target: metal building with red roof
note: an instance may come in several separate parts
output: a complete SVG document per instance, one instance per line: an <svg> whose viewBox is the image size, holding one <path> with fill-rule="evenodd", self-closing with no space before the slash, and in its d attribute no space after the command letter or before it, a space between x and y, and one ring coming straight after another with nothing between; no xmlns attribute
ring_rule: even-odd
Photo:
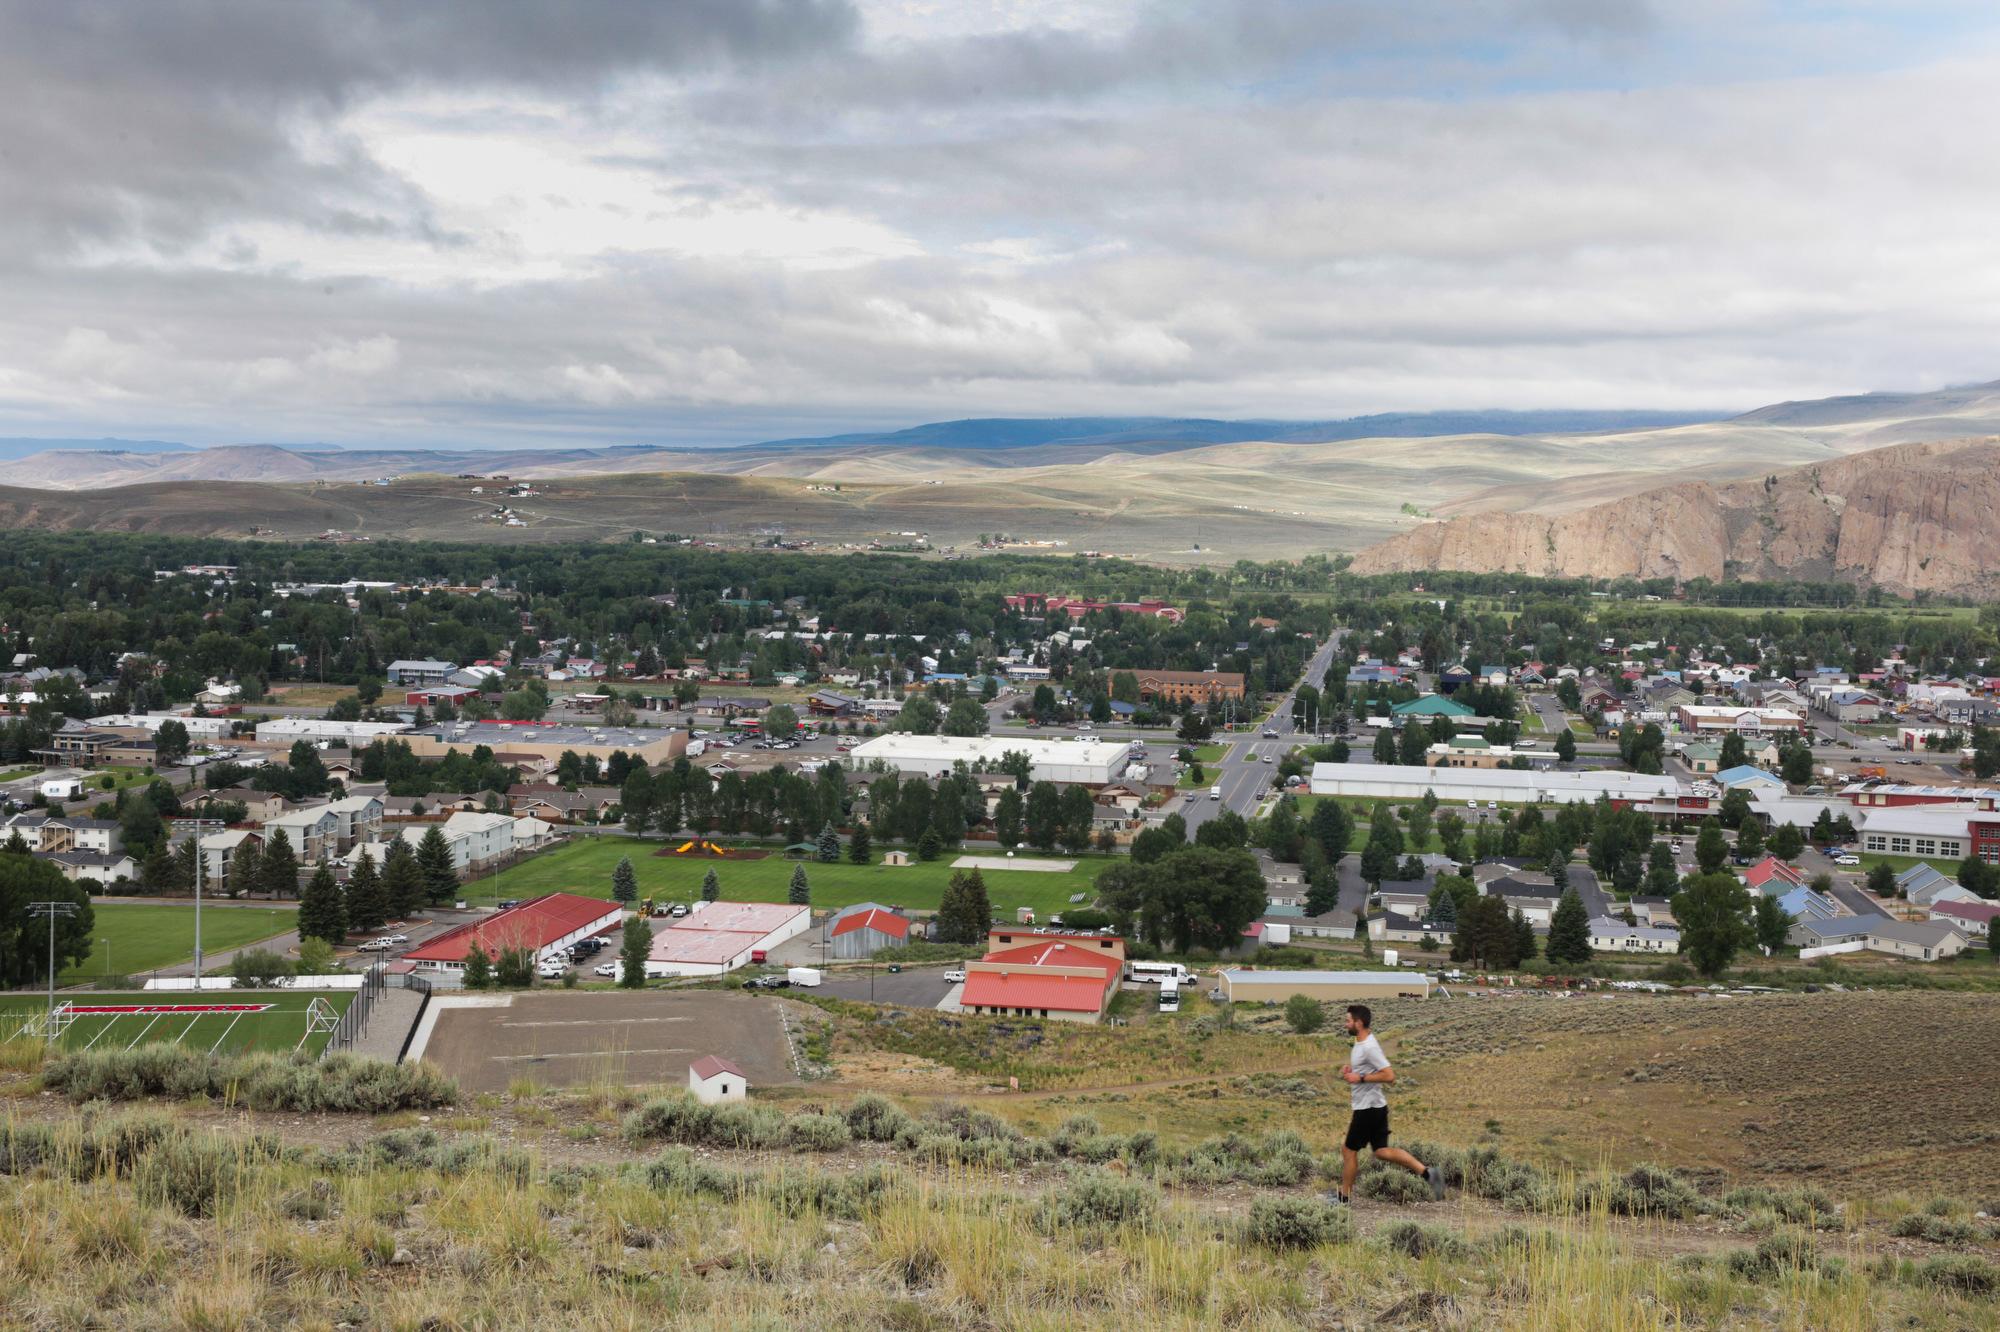
<svg viewBox="0 0 2000 1332"><path fill-rule="evenodd" d="M482 947L491 958L503 950L528 949L538 961L585 938L620 927L624 912L620 904L569 893L552 893L523 902L439 935L403 956L421 970L437 972L461 972L473 947Z"/></svg>

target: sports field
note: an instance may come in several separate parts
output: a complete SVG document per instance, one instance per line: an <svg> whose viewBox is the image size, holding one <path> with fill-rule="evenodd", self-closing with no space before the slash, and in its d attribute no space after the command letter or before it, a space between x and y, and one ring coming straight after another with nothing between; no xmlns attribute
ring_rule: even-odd
<svg viewBox="0 0 2000 1332"><path fill-rule="evenodd" d="M130 1048L139 1044L164 1043L223 1053L261 1050L283 1052L301 1046L316 1051L325 1046L329 1032L308 1033L308 1011L314 1000L324 1001L336 1018L353 1002L354 992L219 991L202 993L167 991L125 992L58 991L56 1004L70 1003L75 1014L59 1042L65 1050ZM0 1040L13 1039L28 1019L47 1010L46 998L18 993L0 997Z"/></svg>
<svg viewBox="0 0 2000 1332"><path fill-rule="evenodd" d="M162 967L192 960L194 948L194 908L190 905L161 904L93 903L92 951L80 965L59 972L58 984L76 984L107 976L143 976ZM202 933L206 957L292 931L296 925L296 907L269 907L211 906L202 911Z"/></svg>
<svg viewBox="0 0 2000 1332"><path fill-rule="evenodd" d="M640 896L690 902L699 896L704 875L711 867L717 871L723 898L744 901L784 902L795 865L803 863L810 883L812 906L827 910L870 900L927 912L937 908L959 852L950 852L933 862L885 867L878 854L868 866L793 861L777 855L745 860L656 856L666 843L620 836L582 837L466 886L467 901L482 903L562 891L609 899L612 872L621 857L630 856L637 874ZM1074 893L1094 894L1094 876L1112 860L1107 856L1074 857L1075 868L1062 872L981 870L995 912L1010 916L1017 907L1030 906L1041 915L1063 911ZM1005 854L982 844L969 844L964 850Z"/></svg>

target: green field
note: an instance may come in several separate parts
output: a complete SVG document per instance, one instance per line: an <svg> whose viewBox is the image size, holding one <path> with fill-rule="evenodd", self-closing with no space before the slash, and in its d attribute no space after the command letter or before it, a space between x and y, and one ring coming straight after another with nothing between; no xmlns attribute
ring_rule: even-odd
<svg viewBox="0 0 2000 1332"><path fill-rule="evenodd" d="M717 870L724 899L785 902L793 869L799 862L774 855L758 860L727 861L704 857L661 857L654 854L669 843L621 836L582 837L467 886L467 901L484 904L560 890L609 899L612 872L621 857L630 856L638 877L640 895L671 901L696 899L706 870ZM811 885L812 906L827 910L870 900L924 911L936 909L959 854L1004 855L997 847L971 844L931 862L898 867L870 865L804 863ZM1072 894L1093 892L1095 874L1113 859L1101 856L1077 857L1077 868L1066 872L982 871L995 914L1009 915L1024 905L1043 915L1064 910Z"/></svg>
<svg viewBox="0 0 2000 1332"><path fill-rule="evenodd" d="M285 1052L304 1044L314 1052L324 1047L331 1033L321 1032L307 1037L307 1009L315 998L323 999L338 1014L344 1013L355 997L353 992L294 993L278 991L208 992L151 991L118 993L78 992L57 995L58 1004L69 1002L79 1006L141 1006L170 1009L204 1005L269 1005L259 1012L178 1012L80 1014L67 1026L61 1044L68 1050L129 1048L140 1043L166 1043L225 1053L261 1050ZM46 1010L46 1000L34 995L12 994L0 998L0 1040L11 1039L29 1018Z"/></svg>
<svg viewBox="0 0 2000 1332"><path fill-rule="evenodd" d="M113 903L94 903L93 952L80 966L64 969L58 976L58 984L78 984L103 976L142 975L172 964L192 960L194 949L193 906ZM204 953L210 955L288 932L297 925L295 907L205 907L202 922Z"/></svg>

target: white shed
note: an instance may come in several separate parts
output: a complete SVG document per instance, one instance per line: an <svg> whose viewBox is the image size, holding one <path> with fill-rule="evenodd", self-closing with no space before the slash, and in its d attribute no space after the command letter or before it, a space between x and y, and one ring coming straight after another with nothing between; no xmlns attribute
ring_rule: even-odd
<svg viewBox="0 0 2000 1332"><path fill-rule="evenodd" d="M747 1098L748 1085L746 1075L734 1064L717 1056L709 1055L694 1062L689 1068L688 1085L690 1092L704 1104L718 1104L741 1101Z"/></svg>

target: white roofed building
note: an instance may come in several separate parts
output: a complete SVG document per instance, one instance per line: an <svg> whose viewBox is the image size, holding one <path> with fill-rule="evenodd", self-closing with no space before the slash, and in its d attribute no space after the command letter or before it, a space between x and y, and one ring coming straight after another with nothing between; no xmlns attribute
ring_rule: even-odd
<svg viewBox="0 0 2000 1332"><path fill-rule="evenodd" d="M973 767L995 768L1008 752L1026 753L1031 763L1031 779L1062 784L1107 785L1122 779L1131 757L1128 743L1092 740L1073 741L1005 736L956 737L897 733L870 739L849 752L850 761L859 769L878 759L901 774L934 777L953 770L961 762Z"/></svg>

